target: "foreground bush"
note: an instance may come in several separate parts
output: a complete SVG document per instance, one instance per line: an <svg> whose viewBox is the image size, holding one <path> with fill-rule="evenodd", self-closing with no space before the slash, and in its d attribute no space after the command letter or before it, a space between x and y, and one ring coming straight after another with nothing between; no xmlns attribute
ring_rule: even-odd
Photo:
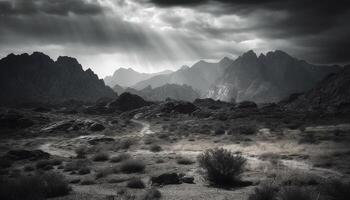
<svg viewBox="0 0 350 200"><path fill-rule="evenodd" d="M127 160L121 163L120 168L121 171L125 173L132 173L143 172L145 169L145 165L142 161L138 160L134 160L130 159L131 160Z"/></svg>
<svg viewBox="0 0 350 200"><path fill-rule="evenodd" d="M181 165L190 165L194 163L196 163L189 158L181 157L177 159L177 163Z"/></svg>
<svg viewBox="0 0 350 200"><path fill-rule="evenodd" d="M41 200L47 198L62 196L67 195L71 189L66 181L63 176L55 173L48 173L46 174L30 176L21 176L14 179L0 180L0 199L7 200Z"/></svg>
<svg viewBox="0 0 350 200"><path fill-rule="evenodd" d="M92 157L92 160L97 162L101 162L109 160L109 154L105 152L100 152L96 154Z"/></svg>
<svg viewBox="0 0 350 200"><path fill-rule="evenodd" d="M265 184L260 187L255 188L254 193L253 193L249 196L248 200L277 200L277 198L276 193L278 192L278 188L270 184Z"/></svg>
<svg viewBox="0 0 350 200"><path fill-rule="evenodd" d="M162 196L160 191L155 188L150 188L152 189L147 190L145 194L143 195L141 199L144 200L154 200L162 198L160 197Z"/></svg>
<svg viewBox="0 0 350 200"><path fill-rule="evenodd" d="M205 170L206 174L206 179L210 184L218 186L234 186L240 182L240 177L243 172L246 163L246 159L240 155L234 154L230 151L221 148L217 149L211 149L206 151L198 157L198 161L200 166Z"/></svg>

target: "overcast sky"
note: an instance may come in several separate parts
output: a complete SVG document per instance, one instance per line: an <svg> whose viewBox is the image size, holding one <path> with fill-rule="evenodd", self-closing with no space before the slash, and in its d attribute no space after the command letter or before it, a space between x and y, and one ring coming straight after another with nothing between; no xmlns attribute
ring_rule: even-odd
<svg viewBox="0 0 350 200"><path fill-rule="evenodd" d="M76 57L85 69L91 68L102 78L113 73L118 67L130 67L141 72L154 72L166 69L176 69L185 64L190 65L201 59L217 60L225 56L234 58L246 51L252 49L259 53L277 49L283 50L292 55L313 63L350 63L350 7L346 0L195 0L0 0L0 58L12 52L19 53L41 51L56 59L58 55L66 55Z"/></svg>

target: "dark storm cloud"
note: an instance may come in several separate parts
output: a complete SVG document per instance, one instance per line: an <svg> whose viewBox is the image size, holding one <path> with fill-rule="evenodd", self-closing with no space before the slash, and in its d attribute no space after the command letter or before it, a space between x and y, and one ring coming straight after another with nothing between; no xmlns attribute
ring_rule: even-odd
<svg viewBox="0 0 350 200"><path fill-rule="evenodd" d="M0 2L0 15L34 15L43 13L53 15L68 15L69 13L73 13L79 15L92 15L99 14L103 12L103 8L99 5L97 1L89 1L89 2L82 0L4 0Z"/></svg>
<svg viewBox="0 0 350 200"><path fill-rule="evenodd" d="M258 23L243 29L221 28L216 29L206 25L203 25L202 31L220 37L238 33L243 31L247 33L251 32L260 37L269 40L286 40L300 47L297 54L314 62L321 62L325 63L334 62L350 62L350 52L340 50L348 47L350 31L348 27L350 26L349 14L350 12L350 2L345 0L321 0L317 1L311 0L200 0L176 1L172 1L150 0L151 3L164 7L170 7L175 6L191 8L201 12L206 12L218 17L225 15L237 15L244 18L248 18ZM197 30L201 25L192 27ZM283 48L288 51L288 46ZM260 13L270 13L264 15ZM305 56L306 52L309 55Z"/></svg>

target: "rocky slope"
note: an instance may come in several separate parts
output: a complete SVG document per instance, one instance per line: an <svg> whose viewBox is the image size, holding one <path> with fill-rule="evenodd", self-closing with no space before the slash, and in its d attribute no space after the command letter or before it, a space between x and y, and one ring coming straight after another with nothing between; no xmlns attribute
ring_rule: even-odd
<svg viewBox="0 0 350 200"><path fill-rule="evenodd" d="M97 75L90 69L84 71L81 66L75 58L65 57L60 57L55 61L43 53L36 52L30 55L26 54L18 55L11 54L0 60L0 91L0 104L15 104L27 102L39 102L52 103L66 101L66 100L95 101L102 97L114 97L115 95L112 89L106 86L103 81L98 79Z"/></svg>
<svg viewBox="0 0 350 200"><path fill-rule="evenodd" d="M120 69L116 70L112 76L106 76L104 80L106 85L107 85L113 88L116 84L117 85L124 87L129 87L139 82L161 74L168 74L172 72L172 71L167 70L157 73L140 73L130 68L126 69L127 68L118 68Z"/></svg>
<svg viewBox="0 0 350 200"><path fill-rule="evenodd" d="M164 85L153 89L149 86L141 90L131 89L133 88L128 88L124 91L131 93L136 94L140 96L149 101L163 101L167 99L168 98L176 100L191 101L193 101L201 95L190 86L186 85L166 84Z"/></svg>
<svg viewBox="0 0 350 200"><path fill-rule="evenodd" d="M235 99L238 101L250 100L258 102L276 102L293 93L303 92L313 87L320 80L330 73L339 71L340 68L336 66L321 66L313 65L301 60L292 57L284 52L280 51L269 52L266 55L262 54L258 57L253 51L248 51L248 52L237 58L225 71L220 79L218 79L212 89L207 93L207 97L228 101Z"/></svg>
<svg viewBox="0 0 350 200"><path fill-rule="evenodd" d="M293 99L293 98L289 101L282 102L282 104L286 104L287 108L295 110L306 110L310 111L317 110L321 111L340 112L350 112L350 88L349 90L350 82L350 66L345 66L341 71L329 75L321 81L313 88L307 92L298 96Z"/></svg>

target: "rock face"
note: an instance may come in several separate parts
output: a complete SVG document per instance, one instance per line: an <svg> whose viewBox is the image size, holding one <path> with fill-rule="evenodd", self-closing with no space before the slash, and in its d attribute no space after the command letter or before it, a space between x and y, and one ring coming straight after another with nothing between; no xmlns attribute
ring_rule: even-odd
<svg viewBox="0 0 350 200"><path fill-rule="evenodd" d="M128 111L132 110L146 106L151 105L151 103L146 101L141 97L133 94L128 93L124 93L120 95L119 98L112 102L109 106L121 111Z"/></svg>
<svg viewBox="0 0 350 200"><path fill-rule="evenodd" d="M140 73L130 68L126 69L127 68L118 68L120 69L116 70L112 76L106 76L104 80L106 85L107 85L113 88L116 84L117 85L124 87L129 87L141 81L151 78L151 77L163 74L167 74L173 72L168 70L157 73Z"/></svg>
<svg viewBox="0 0 350 200"><path fill-rule="evenodd" d="M141 90L138 90L130 88L129 88L124 91L131 93L136 94L149 101L163 101L169 98L172 99L176 100L189 101L193 101L200 96L199 92L195 91L191 86L186 85L168 84L163 85L165 86L161 86L153 89L149 86Z"/></svg>
<svg viewBox="0 0 350 200"><path fill-rule="evenodd" d="M331 74L318 83L315 87L308 91L303 94L298 95L294 95L287 101L282 102L287 108L295 110L318 110L334 112L350 112L350 88L349 90L350 82L350 66L345 66L342 70L337 73Z"/></svg>
<svg viewBox="0 0 350 200"><path fill-rule="evenodd" d="M186 85L190 86L195 90L197 90L203 93L207 92L211 85L214 84L217 79L223 76L224 71L229 65L233 61L227 58L223 58L219 63L211 63L203 61L199 61L199 62L190 67L185 66L175 72L169 74L163 75L159 75L138 83L131 87L141 90L149 86L156 88L168 84Z"/></svg>
<svg viewBox="0 0 350 200"><path fill-rule="evenodd" d="M307 62L296 59L281 51L268 52L266 55L262 54L258 57L253 51L249 51L238 58L226 69L222 78L216 82L215 86L208 92L207 97L229 101L233 99L240 101L248 100L256 102L275 102L280 100L293 93L303 92L310 89L320 80L330 73L339 71L341 69L336 66L319 66L308 64Z"/></svg>
<svg viewBox="0 0 350 200"><path fill-rule="evenodd" d="M91 102L103 97L113 97L114 93L110 88L105 86L103 81L98 79L91 69L84 71L76 59L68 57L60 57L55 61L43 53L36 52L31 55L26 54L18 55L11 54L0 60L0 87L1 91L0 98L0 104L17 104L27 102L40 102L51 103L62 102L70 99Z"/></svg>

